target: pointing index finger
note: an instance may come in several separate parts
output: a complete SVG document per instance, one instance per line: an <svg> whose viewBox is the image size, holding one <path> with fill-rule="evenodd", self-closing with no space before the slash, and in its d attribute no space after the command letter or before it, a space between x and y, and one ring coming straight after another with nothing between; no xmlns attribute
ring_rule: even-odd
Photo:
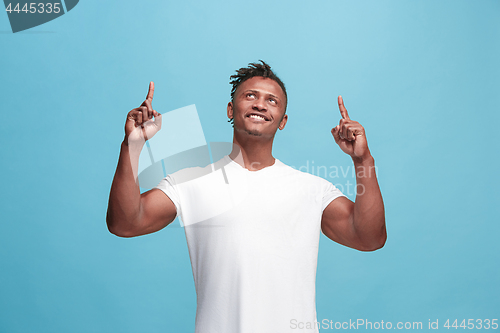
<svg viewBox="0 0 500 333"><path fill-rule="evenodd" d="M151 81L149 85L149 89L148 94L146 99L150 101L150 103L153 99L154 91L154 82Z"/></svg>
<svg viewBox="0 0 500 333"><path fill-rule="evenodd" d="M338 103L340 112L343 119L350 119L347 111L344 105L342 96L339 95L338 98Z"/></svg>

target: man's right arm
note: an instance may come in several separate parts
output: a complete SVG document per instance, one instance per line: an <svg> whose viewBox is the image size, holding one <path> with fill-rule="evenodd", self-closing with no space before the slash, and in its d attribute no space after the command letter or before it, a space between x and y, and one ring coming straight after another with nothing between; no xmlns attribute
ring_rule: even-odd
<svg viewBox="0 0 500 333"><path fill-rule="evenodd" d="M175 219L177 209L169 197L160 190L154 189L141 194L137 179L139 156L146 140L151 138L161 127L161 115L151 108L154 90L154 85L151 81L147 98L140 107L129 112L125 126L125 138L121 146L121 150L117 168L111 188L106 219L108 228L111 233L121 237L133 237L155 232L165 227Z"/></svg>

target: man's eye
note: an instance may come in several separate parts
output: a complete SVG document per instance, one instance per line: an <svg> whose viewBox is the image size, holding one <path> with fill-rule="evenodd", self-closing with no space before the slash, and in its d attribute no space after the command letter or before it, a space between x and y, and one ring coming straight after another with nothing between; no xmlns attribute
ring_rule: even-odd
<svg viewBox="0 0 500 333"><path fill-rule="evenodd" d="M253 97L256 95L252 93L249 93L245 96L249 97Z"/></svg>
<svg viewBox="0 0 500 333"><path fill-rule="evenodd" d="M277 101L276 100L271 98L271 99L268 100L273 104L277 104Z"/></svg>

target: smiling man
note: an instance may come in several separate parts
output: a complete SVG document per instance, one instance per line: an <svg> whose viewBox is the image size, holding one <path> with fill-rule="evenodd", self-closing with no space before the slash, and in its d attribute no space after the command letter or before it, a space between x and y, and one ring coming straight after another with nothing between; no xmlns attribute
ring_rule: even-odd
<svg viewBox="0 0 500 333"><path fill-rule="evenodd" d="M382 247L386 239L384 208L374 169L374 160L369 151L363 127L357 122L350 120L340 95L338 101L341 117L339 124L332 129L333 138L342 150L351 156L356 170L357 185L362 189L353 203L329 182L319 177L298 171L284 164L272 155L272 145L276 132L285 128L288 118L286 114L287 98L285 86L266 63L261 61L240 69L231 78L233 87L226 114L234 126L232 153L205 168L192 168L181 170L164 178L156 188L142 194L136 182L138 159L145 141L161 129L161 115L152 108L154 85L150 84L148 96L141 106L129 112L125 127L125 135L115 176L111 189L107 219L108 228L114 234L124 237L138 236L161 230L179 215L184 223L197 295L196 333L277 332L318 332L315 301L315 283L320 231L329 238L341 244L363 251L372 251ZM193 177L193 170L201 177Z"/></svg>

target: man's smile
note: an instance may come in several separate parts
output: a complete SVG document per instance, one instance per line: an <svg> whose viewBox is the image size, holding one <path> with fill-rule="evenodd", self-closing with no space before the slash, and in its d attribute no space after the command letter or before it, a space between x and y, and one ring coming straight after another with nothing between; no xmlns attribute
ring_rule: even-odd
<svg viewBox="0 0 500 333"><path fill-rule="evenodd" d="M253 112L246 116L249 118L254 119L252 120L263 121L270 121L269 117L266 116L259 113L255 113Z"/></svg>

